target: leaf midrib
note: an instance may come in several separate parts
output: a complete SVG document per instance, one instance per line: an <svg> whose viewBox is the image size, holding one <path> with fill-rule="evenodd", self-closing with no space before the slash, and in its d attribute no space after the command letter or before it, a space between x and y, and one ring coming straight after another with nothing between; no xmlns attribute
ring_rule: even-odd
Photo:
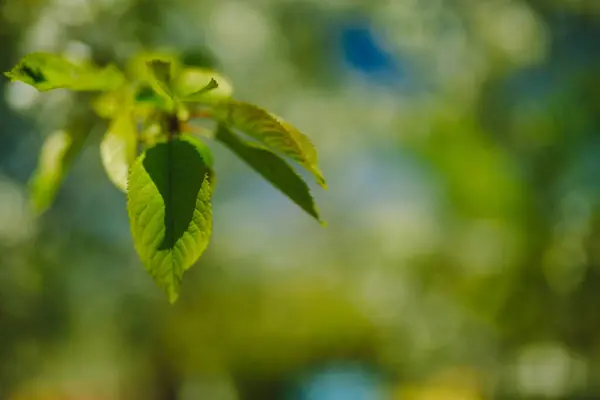
<svg viewBox="0 0 600 400"><path fill-rule="evenodd" d="M167 219L166 223L168 224L167 235L170 235L166 239L169 246L169 251L173 256L173 249L175 245L174 240L174 219L172 213L167 212L168 208L173 206L172 205L172 141L170 137L169 139L167 149L167 197L165 207L165 215ZM170 262L173 264L173 261Z"/></svg>

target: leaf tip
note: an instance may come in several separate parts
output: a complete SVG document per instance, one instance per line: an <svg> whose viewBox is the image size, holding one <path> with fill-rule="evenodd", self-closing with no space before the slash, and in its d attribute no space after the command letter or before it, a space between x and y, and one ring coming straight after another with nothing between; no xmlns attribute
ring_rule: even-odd
<svg viewBox="0 0 600 400"><path fill-rule="evenodd" d="M179 296L179 282L175 281L171 282L161 282L163 283L155 282L157 283L159 287L161 287L166 294L168 298L169 304L173 304L178 300Z"/></svg>
<svg viewBox="0 0 600 400"><path fill-rule="evenodd" d="M209 83L206 87L207 90L210 90L218 88L219 86L218 82L213 78L211 76L211 79Z"/></svg>
<svg viewBox="0 0 600 400"><path fill-rule="evenodd" d="M320 172L321 171L318 171L317 176L317 182L319 186L325 190L328 190L328 185L325 179Z"/></svg>
<svg viewBox="0 0 600 400"><path fill-rule="evenodd" d="M173 288L171 290L170 288L168 295L168 299L170 304L174 304L178 299L179 295L177 291Z"/></svg>
<svg viewBox="0 0 600 400"><path fill-rule="evenodd" d="M323 227L327 227L327 222L321 218L320 212L315 204L309 214L314 217L319 224Z"/></svg>
<svg viewBox="0 0 600 400"><path fill-rule="evenodd" d="M192 93L186 96L185 100L188 101L197 101L199 100L199 96L202 96L220 87L218 83L215 79L211 77L211 79L209 83L205 86L199 90Z"/></svg>
<svg viewBox="0 0 600 400"><path fill-rule="evenodd" d="M315 165L311 165L308 169L313 175L315 177L317 184L323 188L324 190L328 190L328 186L323 174L321 170Z"/></svg>
<svg viewBox="0 0 600 400"><path fill-rule="evenodd" d="M148 68L155 69L163 69L170 68L172 62L164 60L156 58L157 59L151 59L146 61L146 64Z"/></svg>

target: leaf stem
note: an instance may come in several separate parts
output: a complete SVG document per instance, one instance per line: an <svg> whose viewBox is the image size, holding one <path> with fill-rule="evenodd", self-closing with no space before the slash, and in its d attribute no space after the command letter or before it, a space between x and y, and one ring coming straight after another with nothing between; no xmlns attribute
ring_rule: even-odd
<svg viewBox="0 0 600 400"><path fill-rule="evenodd" d="M183 123L181 126L183 132L186 132L200 135L204 137L211 138L214 134L209 130L203 127L187 123Z"/></svg>
<svg viewBox="0 0 600 400"><path fill-rule="evenodd" d="M190 118L212 118L212 112L209 110L200 110L202 111L197 111L190 114Z"/></svg>
<svg viewBox="0 0 600 400"><path fill-rule="evenodd" d="M168 115L167 120L167 128L168 140L170 141L175 137L181 132L181 128L179 119L178 119L177 115L173 114L172 115Z"/></svg>

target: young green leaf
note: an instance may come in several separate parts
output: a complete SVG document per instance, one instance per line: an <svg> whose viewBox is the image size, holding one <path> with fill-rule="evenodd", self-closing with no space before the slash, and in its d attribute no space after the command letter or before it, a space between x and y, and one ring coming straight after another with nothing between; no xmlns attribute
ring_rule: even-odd
<svg viewBox="0 0 600 400"><path fill-rule="evenodd" d="M113 119L126 108L131 109L135 103L134 94L134 89L130 86L125 86L125 85L115 90L107 91L96 96L92 101L92 107L95 113L100 117L104 119Z"/></svg>
<svg viewBox="0 0 600 400"><path fill-rule="evenodd" d="M145 83L149 83L154 78L151 71L148 67L148 62L157 61L170 64L170 72L172 76L174 76L179 73L180 65L176 54L169 52L154 51L152 52L143 52L136 55L129 60L126 67L127 74L132 82Z"/></svg>
<svg viewBox="0 0 600 400"><path fill-rule="evenodd" d="M215 137L257 172L310 215L320 221L317 209L313 198L307 185L298 174L294 171L292 167L281 158L266 148L262 146L244 141L223 125L219 125Z"/></svg>
<svg viewBox="0 0 600 400"><path fill-rule="evenodd" d="M80 151L88 134L74 134L70 131L60 130L54 132L47 137L42 147L37 167L29 182L29 187L31 203L33 209L37 214L41 214L47 210L54 200L61 184L75 157Z"/></svg>
<svg viewBox="0 0 600 400"><path fill-rule="evenodd" d="M195 102L207 104L211 104L221 100L225 100L231 97L233 90L231 83L223 76L213 71L194 67L184 68L174 81L174 90L179 98L186 102Z"/></svg>
<svg viewBox="0 0 600 400"><path fill-rule="evenodd" d="M326 189L326 182L318 166L316 150L310 140L293 126L270 113L254 105L234 100L218 102L213 109L216 120L230 127L241 131L263 143L272 150L283 154L295 160L313 174L320 185Z"/></svg>
<svg viewBox="0 0 600 400"><path fill-rule="evenodd" d="M100 148L102 162L109 179L113 182L116 187L125 192L127 188L127 181L129 168L135 160L137 147L137 134L136 127L129 108L126 108L111 121L108 130L101 141Z"/></svg>
<svg viewBox="0 0 600 400"><path fill-rule="evenodd" d="M208 93L219 87L218 83L215 79L211 79L209 83L204 87L188 96L187 99L192 99L187 101L194 101L194 99L202 99Z"/></svg>
<svg viewBox="0 0 600 400"><path fill-rule="evenodd" d="M150 86L141 85L138 89L134 96L134 100L137 105L142 106L161 109L161 110L170 111L169 106L173 103L169 97L166 97L163 90L160 95Z"/></svg>
<svg viewBox="0 0 600 400"><path fill-rule="evenodd" d="M171 62L160 60L151 60L147 62L147 66L150 73L151 78L149 82L153 90L166 101L170 108L172 104L171 77Z"/></svg>
<svg viewBox="0 0 600 400"><path fill-rule="evenodd" d="M101 94L95 98L92 102L92 107L95 113L101 118L106 119L112 119L119 109L120 108L121 98L122 97L119 91L108 91Z"/></svg>
<svg viewBox="0 0 600 400"><path fill-rule="evenodd" d="M147 65L153 77L157 80L162 84L166 85L167 87L171 79L171 64L169 61L165 61L157 59L153 60L147 61Z"/></svg>
<svg viewBox="0 0 600 400"><path fill-rule="evenodd" d="M127 203L134 245L144 265L157 284L166 292L171 302L176 301L183 273L195 263L207 247L211 233L212 223L211 197L214 184L210 151L205 145L190 136L159 143L142 153L131 168L129 176Z"/></svg>
<svg viewBox="0 0 600 400"><path fill-rule="evenodd" d="M102 69L92 65L77 65L58 55L46 53L36 52L23 57L13 69L5 74L12 81L21 81L34 87L40 91L47 91L53 89L63 88L80 91L96 91L111 90L120 86L124 80L123 76L112 64Z"/></svg>

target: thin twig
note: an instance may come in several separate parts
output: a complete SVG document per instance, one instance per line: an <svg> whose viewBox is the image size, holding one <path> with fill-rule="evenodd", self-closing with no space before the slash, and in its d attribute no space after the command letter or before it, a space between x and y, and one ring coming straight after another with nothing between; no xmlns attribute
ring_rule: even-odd
<svg viewBox="0 0 600 400"><path fill-rule="evenodd" d="M212 137L212 132L206 128L195 125L194 125L187 123L183 123L182 126L182 130L189 133L196 134L206 137Z"/></svg>
<svg viewBox="0 0 600 400"><path fill-rule="evenodd" d="M212 114L210 110L200 110L202 111L197 111L190 113L190 118L212 118Z"/></svg>

